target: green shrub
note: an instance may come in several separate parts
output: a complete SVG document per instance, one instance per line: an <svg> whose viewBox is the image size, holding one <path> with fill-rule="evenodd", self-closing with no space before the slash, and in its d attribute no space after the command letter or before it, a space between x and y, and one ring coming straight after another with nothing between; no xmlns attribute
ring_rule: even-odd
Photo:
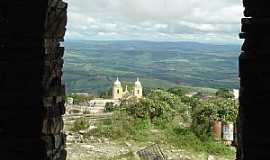
<svg viewBox="0 0 270 160"><path fill-rule="evenodd" d="M220 89L216 92L216 96L222 98L234 98L234 94L231 92L229 91L231 90L225 89Z"/></svg>
<svg viewBox="0 0 270 160"><path fill-rule="evenodd" d="M115 110L115 107L113 103L111 102L109 102L105 104L105 110L103 111L107 112L111 112Z"/></svg>
<svg viewBox="0 0 270 160"><path fill-rule="evenodd" d="M181 97L175 95L169 92L162 90L151 90L148 94L144 99L136 100L130 99L132 100L125 101L125 103L122 103L121 108L125 108L129 114L130 115L135 118L148 119L150 119L153 124L155 124L160 125L161 120L165 125L175 118L175 116L179 116L182 117L183 121L187 121L191 118L190 117L189 113L191 109L191 107L181 101Z"/></svg>
<svg viewBox="0 0 270 160"><path fill-rule="evenodd" d="M198 148L202 145L200 140L197 137L190 129L177 127L178 128L173 128L166 130L166 132L165 133L168 139L167 141L171 144L179 148L185 148L199 150Z"/></svg>
<svg viewBox="0 0 270 160"><path fill-rule="evenodd" d="M75 120L73 124L72 125L71 129L70 130L74 132L79 132L80 130L84 130L89 128L90 125L88 120L87 120L83 118Z"/></svg>

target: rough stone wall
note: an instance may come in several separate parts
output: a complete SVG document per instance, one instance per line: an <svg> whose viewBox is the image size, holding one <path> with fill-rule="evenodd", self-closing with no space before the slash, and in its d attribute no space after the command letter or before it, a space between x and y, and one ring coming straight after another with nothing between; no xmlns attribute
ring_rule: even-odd
<svg viewBox="0 0 270 160"><path fill-rule="evenodd" d="M60 42L64 40L63 39L65 34L65 28L67 21L67 4L60 0L49 0L48 4L45 26L44 45L45 51L44 72L43 79L42 83L44 91L43 100L44 115L43 119L42 138L45 143L46 149L47 160L66 160L65 141L66 137L63 133L63 129L64 123L62 117L63 114L65 114L65 87L62 82L62 70L64 62L63 57L64 52L64 48L60 46Z"/></svg>
<svg viewBox="0 0 270 160"><path fill-rule="evenodd" d="M62 116L65 111L64 105L65 87L61 81L62 72L64 48L59 45L63 40L67 18L66 14L67 4L59 0L1 0L0 3L0 159L3 160L63 160L66 158L65 143L65 136L63 133L63 123Z"/></svg>
<svg viewBox="0 0 270 160"><path fill-rule="evenodd" d="M266 111L269 106L270 94L270 62L269 64L270 57L269 44L270 40L269 36L270 20L269 0L243 0L244 8L245 6L244 16L247 17L242 19L242 32L240 35L245 41L242 47L242 53L240 57L240 74L241 80L240 103L240 118L238 130L240 134L239 137L238 160L249 160L270 159L269 149L270 145L268 126L269 118L269 112Z"/></svg>

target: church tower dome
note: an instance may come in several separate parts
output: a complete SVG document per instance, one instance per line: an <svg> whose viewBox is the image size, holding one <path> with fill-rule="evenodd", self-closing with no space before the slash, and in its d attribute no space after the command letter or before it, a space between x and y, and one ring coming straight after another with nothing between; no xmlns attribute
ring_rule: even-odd
<svg viewBox="0 0 270 160"><path fill-rule="evenodd" d="M135 87L140 88L142 88L141 81L140 83L139 78L137 78L137 81L135 83Z"/></svg>
<svg viewBox="0 0 270 160"><path fill-rule="evenodd" d="M117 78L118 79L114 82L112 91L113 99L121 99L123 96L123 89L120 81L119 80L118 76Z"/></svg>
<svg viewBox="0 0 270 160"><path fill-rule="evenodd" d="M117 79L114 83L114 86L118 87L121 86L121 81L120 83L118 76Z"/></svg>
<svg viewBox="0 0 270 160"><path fill-rule="evenodd" d="M143 94L143 88L141 83L138 77L136 83L135 81L134 92L134 96L138 98L142 98Z"/></svg>

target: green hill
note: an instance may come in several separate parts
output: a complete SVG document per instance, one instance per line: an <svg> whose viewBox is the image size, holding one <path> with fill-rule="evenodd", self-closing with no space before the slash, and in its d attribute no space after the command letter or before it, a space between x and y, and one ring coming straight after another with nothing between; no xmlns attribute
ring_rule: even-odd
<svg viewBox="0 0 270 160"><path fill-rule="evenodd" d="M121 81L135 81L139 76L144 86L156 88L168 88L182 85L206 88L239 88L238 73L238 58L240 51L240 46L235 45L216 45L187 42L157 42L135 41L69 41L64 43L66 48L64 71L64 78L67 85L68 92L83 92L98 93L108 90L118 75Z"/></svg>

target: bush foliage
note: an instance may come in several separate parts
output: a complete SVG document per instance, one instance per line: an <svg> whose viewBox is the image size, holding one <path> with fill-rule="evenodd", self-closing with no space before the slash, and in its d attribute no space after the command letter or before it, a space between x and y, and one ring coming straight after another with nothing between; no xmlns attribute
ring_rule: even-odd
<svg viewBox="0 0 270 160"><path fill-rule="evenodd" d="M105 107L104 111L107 112L111 112L115 110L115 107L113 103L111 102L109 102L105 104Z"/></svg>
<svg viewBox="0 0 270 160"><path fill-rule="evenodd" d="M90 126L89 121L83 118L79 119L75 120L75 121L72 126L70 130L74 132L78 132L82 130L88 129Z"/></svg>
<svg viewBox="0 0 270 160"><path fill-rule="evenodd" d="M113 115L111 119L101 121L97 124L97 128L89 132L89 135L109 138L114 139L134 140L143 142L148 141L169 144L181 148L186 148L197 151L203 151L212 154L234 155L233 153L229 148L222 144L214 141L211 136L210 124L212 120L234 121L237 115L237 108L233 100L227 98L215 97L206 100L202 100L195 98L186 97L180 89L167 91L161 89L149 90L144 99L129 99L121 102L121 106L117 108L113 108ZM107 103L106 108L111 111L111 105Z"/></svg>

